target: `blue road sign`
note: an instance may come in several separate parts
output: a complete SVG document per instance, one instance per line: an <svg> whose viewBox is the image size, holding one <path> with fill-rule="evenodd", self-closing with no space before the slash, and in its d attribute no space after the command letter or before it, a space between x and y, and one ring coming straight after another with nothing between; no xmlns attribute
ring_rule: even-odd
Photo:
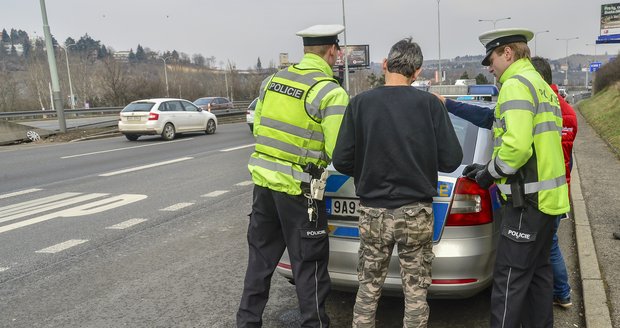
<svg viewBox="0 0 620 328"><path fill-rule="evenodd" d="M601 67L602 63L600 62L592 62L589 67L589 71L591 72L595 72Z"/></svg>

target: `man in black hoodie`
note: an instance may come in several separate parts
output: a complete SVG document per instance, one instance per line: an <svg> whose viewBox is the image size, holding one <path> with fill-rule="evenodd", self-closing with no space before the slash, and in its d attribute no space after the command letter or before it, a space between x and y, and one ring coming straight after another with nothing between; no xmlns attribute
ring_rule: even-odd
<svg viewBox="0 0 620 328"><path fill-rule="evenodd" d="M412 88L411 84L421 72L423 57L419 46L408 37L393 45L387 58L383 63L386 85L363 93L352 99L346 110L333 155L333 164L338 171L354 177L356 193L360 199L360 212L359 229L360 241L358 275L360 284L354 309L353 327L374 327L376 309L394 245L397 244L405 297L405 310L404 327L426 327L429 312L426 300L427 289L431 282L432 242L433 225L432 198L437 195L438 171L451 172L458 168L462 159L462 150L445 106L434 95Z"/></svg>

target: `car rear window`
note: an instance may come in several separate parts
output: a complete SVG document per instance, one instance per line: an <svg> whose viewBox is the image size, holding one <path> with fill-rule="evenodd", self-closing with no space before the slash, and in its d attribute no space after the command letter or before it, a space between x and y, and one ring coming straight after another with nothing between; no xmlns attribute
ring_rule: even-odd
<svg viewBox="0 0 620 328"><path fill-rule="evenodd" d="M471 164L473 161L474 152L477 138L477 133L479 128L467 121L454 115L450 114L449 116L450 118L463 152L462 164Z"/></svg>
<svg viewBox="0 0 620 328"><path fill-rule="evenodd" d="M198 106L205 105L209 104L211 102L212 98L201 98L194 101L194 104Z"/></svg>
<svg viewBox="0 0 620 328"><path fill-rule="evenodd" d="M140 102L136 103L132 103L126 106L122 111L123 112L150 112L151 108L153 107L155 103L151 102Z"/></svg>

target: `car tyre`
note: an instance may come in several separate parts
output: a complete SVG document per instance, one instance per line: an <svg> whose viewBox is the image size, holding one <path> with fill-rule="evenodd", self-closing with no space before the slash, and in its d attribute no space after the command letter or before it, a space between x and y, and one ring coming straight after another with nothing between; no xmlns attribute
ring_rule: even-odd
<svg viewBox="0 0 620 328"><path fill-rule="evenodd" d="M161 136L163 139L168 141L174 139L176 134L175 129L172 123L166 123L163 129Z"/></svg>
<svg viewBox="0 0 620 328"><path fill-rule="evenodd" d="M125 134L126 139L130 141L134 141L138 140L139 136L140 135L134 134Z"/></svg>
<svg viewBox="0 0 620 328"><path fill-rule="evenodd" d="M214 134L216 130L216 124L214 120L209 120L207 123L205 133L208 134Z"/></svg>

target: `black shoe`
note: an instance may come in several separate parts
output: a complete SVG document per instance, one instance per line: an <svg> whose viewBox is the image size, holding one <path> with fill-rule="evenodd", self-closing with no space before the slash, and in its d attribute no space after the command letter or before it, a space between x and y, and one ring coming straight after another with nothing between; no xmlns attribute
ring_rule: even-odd
<svg viewBox="0 0 620 328"><path fill-rule="evenodd" d="M570 296L566 298L562 298L555 296L554 297L553 304L561 307L566 309L572 306L572 302L571 301Z"/></svg>
<svg viewBox="0 0 620 328"><path fill-rule="evenodd" d="M613 234L614 238L620 240L620 232L614 232Z"/></svg>

